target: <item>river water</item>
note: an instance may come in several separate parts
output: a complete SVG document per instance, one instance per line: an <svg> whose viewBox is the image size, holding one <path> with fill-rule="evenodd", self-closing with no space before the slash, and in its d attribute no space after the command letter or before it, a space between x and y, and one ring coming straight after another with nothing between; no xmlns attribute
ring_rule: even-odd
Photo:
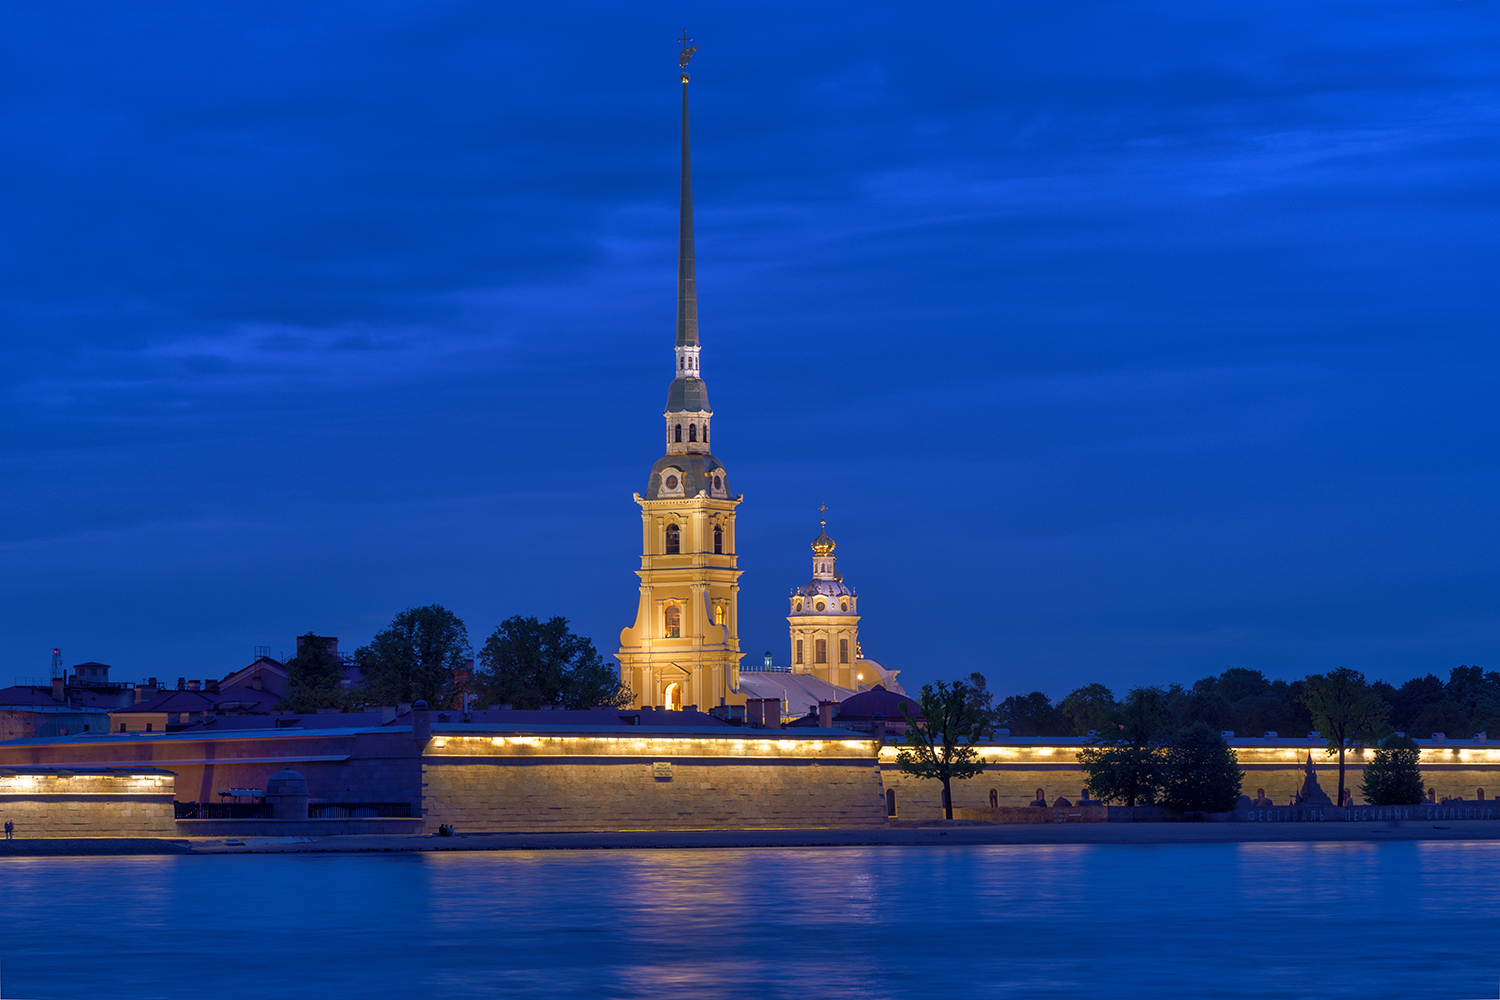
<svg viewBox="0 0 1500 1000"><path fill-rule="evenodd" d="M0 997L24 1000L61 998L420 997L822 998L1049 997L1496 997L1500 984L1500 843L1262 844L508 852L5 859L0 864Z"/></svg>

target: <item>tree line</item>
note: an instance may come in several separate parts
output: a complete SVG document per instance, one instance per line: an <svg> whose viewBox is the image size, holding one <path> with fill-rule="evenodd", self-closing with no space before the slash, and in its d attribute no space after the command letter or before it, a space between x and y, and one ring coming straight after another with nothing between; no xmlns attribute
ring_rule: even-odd
<svg viewBox="0 0 1500 1000"><path fill-rule="evenodd" d="M1007 697L994 707L984 706L993 725L1017 736L1081 736L1119 726L1128 701L1139 691L1150 690L1177 728L1200 721L1214 731L1232 731L1241 736L1259 736L1268 731L1292 738L1318 728L1306 703L1306 680L1269 680L1258 670L1231 668L1186 686L1179 684L1132 689L1121 699L1102 683L1089 684L1072 691L1055 704L1041 691ZM1368 690L1386 707L1386 718L1391 728L1422 739L1437 731L1453 738L1469 738L1480 732L1500 734L1500 672L1464 665L1453 668L1446 683L1431 672L1396 686L1380 680L1367 683ZM968 682L982 700L988 695L982 674L972 674Z"/></svg>
<svg viewBox="0 0 1500 1000"><path fill-rule="evenodd" d="M1238 721L1250 733L1277 731L1259 729L1265 721L1289 720L1288 736L1304 731L1317 733L1328 756L1338 758L1337 804L1345 801L1347 753L1367 746L1377 747L1364 769L1361 792L1372 805L1410 805L1422 801L1418 746L1398 725L1424 726L1434 721L1461 720L1461 726L1448 726L1455 736L1472 736L1500 718L1500 674L1462 665L1451 672L1447 685L1430 674L1395 687L1345 667L1292 682L1268 681L1260 672L1239 668L1184 686L1136 686L1119 699L1101 683L1076 689L1054 707L1043 692L1009 697L995 707L984 675L972 672L967 680L923 686L918 699L922 717L909 715L897 759L903 772L942 782L946 816L951 819L951 781L977 777L985 768L975 745L1008 728L1013 736L1082 736L1087 744L1077 752L1088 790L1103 803L1158 805L1182 811L1228 812L1239 804L1244 773L1223 734Z"/></svg>
<svg viewBox="0 0 1500 1000"><path fill-rule="evenodd" d="M558 704L567 709L628 705L632 695L621 683L618 670L601 657L590 639L572 633L566 618L554 617L544 622L534 617L514 616L503 621L474 654L465 623L455 613L437 604L404 610L346 662L333 654L329 641L312 632L300 637L297 655L287 661L288 689L280 708L295 712L313 712L327 707L352 712L375 706L424 701L434 710L461 708L466 695L479 704L501 703L523 710ZM346 684L346 667L358 666L362 680Z"/></svg>

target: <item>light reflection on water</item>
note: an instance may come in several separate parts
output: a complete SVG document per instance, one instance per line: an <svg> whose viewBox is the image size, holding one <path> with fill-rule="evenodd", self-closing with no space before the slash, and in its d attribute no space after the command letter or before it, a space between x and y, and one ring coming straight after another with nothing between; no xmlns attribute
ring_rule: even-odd
<svg viewBox="0 0 1500 1000"><path fill-rule="evenodd" d="M741 997L1126 996L1478 998L1496 996L1500 973L1495 885L1500 844L1441 843L771 849L9 859L0 863L0 996L32 1000L84 996L199 998L420 995L438 997Z"/></svg>

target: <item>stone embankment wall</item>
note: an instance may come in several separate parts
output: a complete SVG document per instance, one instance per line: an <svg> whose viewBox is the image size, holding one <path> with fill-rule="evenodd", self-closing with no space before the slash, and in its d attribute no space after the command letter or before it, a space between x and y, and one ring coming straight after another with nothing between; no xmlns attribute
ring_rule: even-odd
<svg viewBox="0 0 1500 1000"><path fill-rule="evenodd" d="M13 822L17 838L74 838L79 837L176 836L171 775L72 773L19 773L0 771L0 823Z"/></svg>
<svg viewBox="0 0 1500 1000"><path fill-rule="evenodd" d="M445 823L462 832L502 832L876 827L884 823L882 791L872 743L868 738L812 739L769 734L738 738L643 734L629 737L597 735L517 737L446 736L433 739L423 760L423 812L428 833Z"/></svg>
<svg viewBox="0 0 1500 1000"><path fill-rule="evenodd" d="M988 767L982 775L952 783L955 818L959 809L989 809L991 789L995 791L997 807L1023 807L1035 799L1036 789L1042 788L1049 804L1062 796L1077 805L1085 780L1076 756L1080 743L1069 740L1015 740L986 745L981 754ZM1278 806L1288 805L1304 783L1307 758L1310 752L1320 785L1331 798L1336 794L1338 779L1337 759L1325 756L1325 744L1304 740L1231 740L1244 775L1242 791L1253 798L1258 787ZM1463 798L1467 806L1475 806L1480 788L1488 801L1500 794L1500 745L1477 744L1472 741L1419 741L1424 786L1435 790L1437 798ZM898 771L895 747L886 746L880 754L883 787L896 793L897 818L904 820L936 819L942 816L941 785L937 781L912 778ZM1370 749L1346 754L1345 783L1359 805L1364 801L1359 790Z"/></svg>

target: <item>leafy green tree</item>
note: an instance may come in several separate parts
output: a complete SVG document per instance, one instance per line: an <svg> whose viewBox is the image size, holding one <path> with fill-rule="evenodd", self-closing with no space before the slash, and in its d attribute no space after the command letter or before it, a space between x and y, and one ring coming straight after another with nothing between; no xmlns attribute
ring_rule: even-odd
<svg viewBox="0 0 1500 1000"><path fill-rule="evenodd" d="M1373 805L1415 805L1423 801L1424 783L1419 767L1420 749L1414 740L1406 736L1392 735L1381 742L1364 771L1361 792L1366 801Z"/></svg>
<svg viewBox="0 0 1500 1000"><path fill-rule="evenodd" d="M1389 731L1387 720L1389 707L1369 685L1361 672L1342 667L1323 675L1311 675L1306 678L1302 697L1316 728L1327 741L1327 756L1337 755L1339 763L1339 777L1336 803L1341 806L1344 801L1347 751L1377 741Z"/></svg>
<svg viewBox="0 0 1500 1000"><path fill-rule="evenodd" d="M567 619L555 616L543 624L535 617L514 616L505 620L487 639L479 654L478 680L491 700L531 710L546 704L561 704L568 709L583 709L598 705L616 707L628 704L632 694L621 683L619 671L603 660L590 639L571 633Z"/></svg>
<svg viewBox="0 0 1500 1000"><path fill-rule="evenodd" d="M1016 736L1063 736L1071 734L1071 727L1067 719L1043 692L1037 691L1026 695L1016 695L1004 699L995 713L998 724Z"/></svg>
<svg viewBox="0 0 1500 1000"><path fill-rule="evenodd" d="M942 783L945 818L952 820L951 781L971 778L983 773L985 766L973 745L987 736L991 729L990 719L973 704L973 689L961 680L950 685L939 680L935 685L924 685L917 700L921 707L922 716L919 720L911 715L907 704L903 703L901 709L907 727L898 754L898 762L901 772L920 778L937 778Z"/></svg>
<svg viewBox="0 0 1500 1000"><path fill-rule="evenodd" d="M1162 751L1160 774L1160 803L1169 808L1184 811L1228 812L1238 805L1244 773L1238 768L1237 755L1220 733L1203 722L1196 722L1176 732Z"/></svg>
<svg viewBox="0 0 1500 1000"><path fill-rule="evenodd" d="M1162 742L1175 729L1177 721L1173 708L1171 693L1163 688L1154 686L1139 686L1130 689L1117 714L1117 726L1124 738L1134 744L1143 745Z"/></svg>
<svg viewBox="0 0 1500 1000"><path fill-rule="evenodd" d="M1130 806L1154 804L1159 793L1162 779L1163 754L1161 745L1154 741L1138 744L1122 737L1111 738L1105 735L1094 737L1088 745L1080 749L1077 756L1085 777L1085 785L1095 798L1106 803L1118 802Z"/></svg>
<svg viewBox="0 0 1500 1000"><path fill-rule="evenodd" d="M472 652L464 621L446 608L435 604L406 610L396 616L389 627L375 635L369 644L358 649L355 656L364 672L366 696L375 703L387 704L425 700L432 709L450 708L455 698L455 672L469 670Z"/></svg>
<svg viewBox="0 0 1500 1000"><path fill-rule="evenodd" d="M330 648L332 640L310 632L298 638L298 649L296 655L287 661L288 683L286 696L278 706L299 713L314 712L321 708L342 706L347 698L343 686L343 664Z"/></svg>
<svg viewBox="0 0 1500 1000"><path fill-rule="evenodd" d="M1093 731L1102 732L1114 725L1113 720L1118 708L1113 693L1104 684L1094 683L1075 690L1065 697L1059 707L1061 712L1068 720L1072 727L1072 734L1081 736Z"/></svg>

